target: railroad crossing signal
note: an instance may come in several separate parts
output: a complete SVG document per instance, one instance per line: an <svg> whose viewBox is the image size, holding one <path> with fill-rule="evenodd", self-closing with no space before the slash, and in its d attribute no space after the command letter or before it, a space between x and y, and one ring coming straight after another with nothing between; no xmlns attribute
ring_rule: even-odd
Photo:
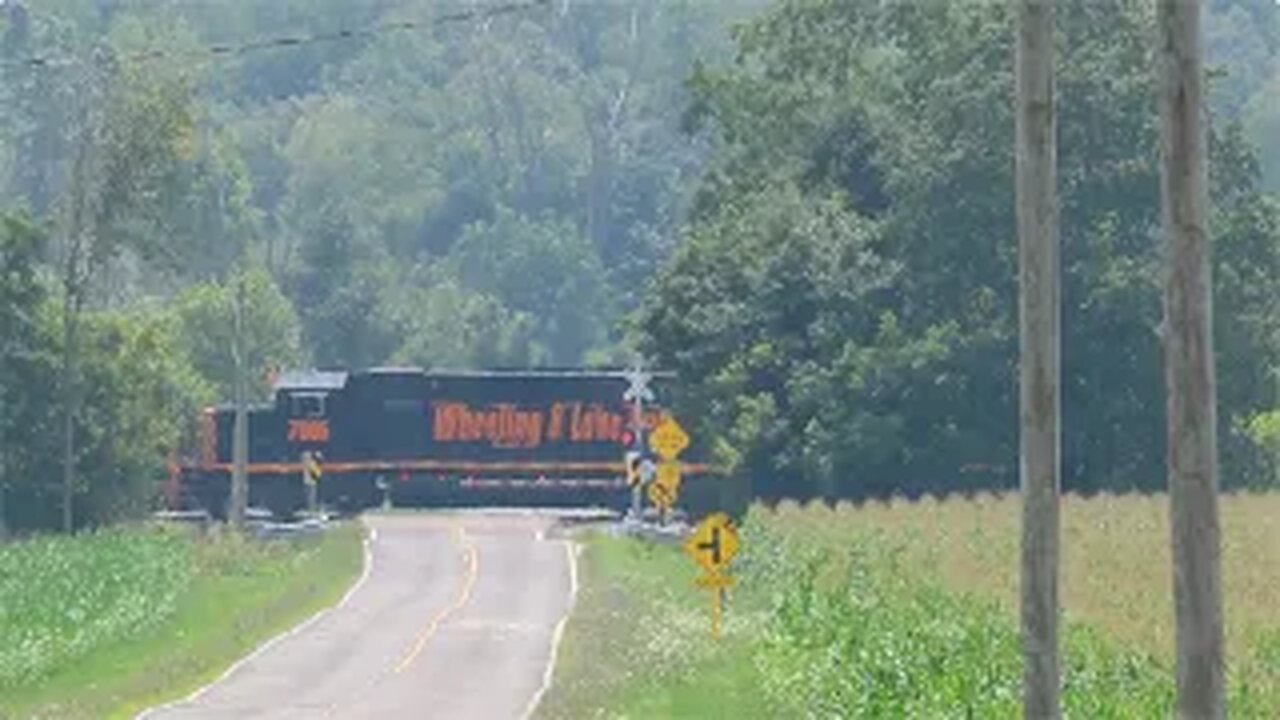
<svg viewBox="0 0 1280 720"><path fill-rule="evenodd" d="M643 426L641 422L644 403L653 401L655 397L648 384L652 376L646 372L638 364L624 375L630 385L623 395L624 402L631 403L633 411L633 423L631 429L635 431L636 450L643 450ZM646 480L638 472L632 473L631 453L628 453L628 480L632 494L630 516L636 519L640 519L642 507L641 483Z"/></svg>
<svg viewBox="0 0 1280 720"><path fill-rule="evenodd" d="M657 482L653 482L648 485L647 494L650 501L654 506L664 511L669 509L673 506L677 496L677 489L667 485Z"/></svg>
<svg viewBox="0 0 1280 720"><path fill-rule="evenodd" d="M666 461L657 465L653 482L649 485L648 497L655 506L663 510L668 510L674 505L679 493L679 489L681 480L679 463Z"/></svg>
<svg viewBox="0 0 1280 720"><path fill-rule="evenodd" d="M649 447L661 458L668 461L674 460L689 444L690 438L676 420L670 414L665 414L649 437Z"/></svg>
<svg viewBox="0 0 1280 720"><path fill-rule="evenodd" d="M633 402L639 401L646 402L653 402L656 397L648 385L653 376L649 373L644 371L637 367L627 372L626 378L630 384L623 397L624 401Z"/></svg>
<svg viewBox="0 0 1280 720"><path fill-rule="evenodd" d="M715 513L702 520L684 544L685 551L709 574L716 575L726 566L737 552L740 544L736 529L728 516L723 513Z"/></svg>

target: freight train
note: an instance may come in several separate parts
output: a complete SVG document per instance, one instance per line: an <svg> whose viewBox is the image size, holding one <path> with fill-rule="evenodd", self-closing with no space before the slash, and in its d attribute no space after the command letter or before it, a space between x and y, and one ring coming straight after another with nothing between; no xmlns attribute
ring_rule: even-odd
<svg viewBox="0 0 1280 720"><path fill-rule="evenodd" d="M249 504L287 518L307 505L304 452L317 459L320 475L315 490L322 505L344 511L356 511L392 500L398 505L533 505L625 507L630 497L624 458L634 439L635 410L623 397L629 386L625 372L570 370L518 371L427 371L417 368L378 368L361 371L284 372L273 383L271 402L249 407ZM174 464L167 495L172 508L201 509L224 518L230 492L234 406L226 405L203 410L197 444L184 463ZM655 400L640 413L640 426L651 428L659 421L670 376L654 372ZM714 471L698 459L697 445L681 456L686 479Z"/></svg>

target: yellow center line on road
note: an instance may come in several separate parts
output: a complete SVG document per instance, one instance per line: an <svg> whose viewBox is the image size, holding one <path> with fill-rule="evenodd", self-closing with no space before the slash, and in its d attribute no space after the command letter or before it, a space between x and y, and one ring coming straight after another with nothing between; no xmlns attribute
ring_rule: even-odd
<svg viewBox="0 0 1280 720"><path fill-rule="evenodd" d="M412 648L395 668L397 674L407 669L421 653L442 622L450 615L459 610L468 602L478 575L478 551L473 543L467 542L465 529L458 524L454 537L455 543L461 547L467 556L468 567L466 576L460 592L454 603L434 615L421 632Z"/></svg>

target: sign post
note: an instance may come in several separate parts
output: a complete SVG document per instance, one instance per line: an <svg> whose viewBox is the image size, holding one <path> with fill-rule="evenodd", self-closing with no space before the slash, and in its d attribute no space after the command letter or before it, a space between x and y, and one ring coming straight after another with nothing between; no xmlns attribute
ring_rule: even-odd
<svg viewBox="0 0 1280 720"><path fill-rule="evenodd" d="M303 451L301 461L303 472L303 479L307 489L307 502L309 514L314 518L318 513L318 482L322 474L322 470L319 461L318 454L310 451Z"/></svg>
<svg viewBox="0 0 1280 720"><path fill-rule="evenodd" d="M712 590L711 634L713 638L719 638L723 602L726 589L733 584L734 578L722 572L739 549L740 541L732 520L724 513L714 513L698 524L683 546L686 552L706 573L695 580L696 585Z"/></svg>
<svg viewBox="0 0 1280 720"><path fill-rule="evenodd" d="M377 488L382 494L382 509L386 511L390 510L392 506L390 496L390 486L383 474L378 474L375 483Z"/></svg>

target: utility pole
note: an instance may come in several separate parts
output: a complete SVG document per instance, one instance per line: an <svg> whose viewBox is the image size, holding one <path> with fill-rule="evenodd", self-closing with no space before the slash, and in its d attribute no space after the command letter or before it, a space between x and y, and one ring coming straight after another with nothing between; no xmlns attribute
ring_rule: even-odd
<svg viewBox="0 0 1280 720"><path fill-rule="evenodd" d="M4 370L0 377L0 542L7 540L8 535L6 495L9 470L9 440L7 436L10 432L11 420L9 416L9 406L7 402L7 385L9 381L9 376L11 352L11 343L6 337L3 347L3 353L0 353L0 369Z"/></svg>
<svg viewBox="0 0 1280 720"><path fill-rule="evenodd" d="M633 449L643 457L644 452L644 433L643 410L643 401L638 394L633 403L634 435ZM639 522L642 518L642 489L644 485L642 480L632 488L631 513L635 521Z"/></svg>
<svg viewBox="0 0 1280 720"><path fill-rule="evenodd" d="M7 497L10 462L10 434L13 422L10 416L11 408L8 402L8 387L12 380L14 345L10 335L15 328L9 328L0 343L0 543L8 539L7 509Z"/></svg>
<svg viewBox="0 0 1280 720"><path fill-rule="evenodd" d="M1167 460L1170 491L1171 536L1176 627L1178 716L1185 719L1216 720L1225 717L1216 432L1216 397L1212 325L1212 287L1206 217L1207 195L1206 146L1202 98L1202 60L1199 0L1160 0L1156 11L1159 40L1163 219L1167 243L1163 331L1167 401Z"/></svg>
<svg viewBox="0 0 1280 720"><path fill-rule="evenodd" d="M245 522L248 490L248 431L247 390L245 381L246 355L243 321L244 292L243 271L235 277L234 300L234 331L233 336L235 417L233 435L233 468L229 502L228 518L232 526L238 530L243 530Z"/></svg>
<svg viewBox="0 0 1280 720"><path fill-rule="evenodd" d="M1056 195L1056 130L1053 55L1054 0L1019 0L1016 59L1017 90L1016 109L1016 194L1019 249L1020 369L1020 466L1022 503L1021 574L1021 638L1024 666L1024 716L1030 720L1060 719L1059 586L1060 400L1060 301L1058 218Z"/></svg>

